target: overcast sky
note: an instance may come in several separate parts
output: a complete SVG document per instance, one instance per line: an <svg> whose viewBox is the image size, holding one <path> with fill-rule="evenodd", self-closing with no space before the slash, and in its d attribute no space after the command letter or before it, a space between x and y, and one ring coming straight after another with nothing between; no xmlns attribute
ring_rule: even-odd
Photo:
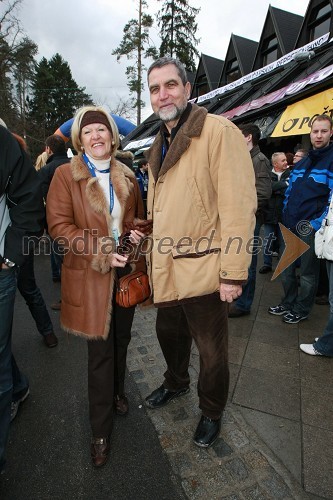
<svg viewBox="0 0 333 500"><path fill-rule="evenodd" d="M91 94L97 104L108 105L112 108L119 98L128 98L129 92L126 83L125 71L129 62L124 57L118 64L115 56L111 56L111 51L118 46L122 38L124 26L128 20L137 16L138 0L55 0L51 2L44 0L24 0L18 15L25 33L39 46L38 60L43 56L48 59L58 52L70 66L73 77L79 86L86 88L87 93ZM257 41L259 40L270 3L275 7L304 16L310 0L257 0L253 1L243 0L233 0L229 2L218 0L189 0L192 7L202 7L197 19L198 25L197 37L201 39L198 48L199 52L221 59L225 57L231 33ZM154 0L148 0L149 14L154 14L161 8L161 3ZM148 95L145 94L146 107L143 113L144 118L151 114ZM158 44L157 25L150 30L153 38Z"/></svg>

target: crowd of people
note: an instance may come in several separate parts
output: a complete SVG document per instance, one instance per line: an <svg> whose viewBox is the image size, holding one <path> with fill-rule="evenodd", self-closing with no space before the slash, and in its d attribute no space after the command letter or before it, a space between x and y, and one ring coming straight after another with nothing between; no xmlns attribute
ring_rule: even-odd
<svg viewBox="0 0 333 500"><path fill-rule="evenodd" d="M330 260L326 263L318 258L314 248L316 231L325 223L333 187L333 144L331 140L333 132L332 119L327 115L318 115L312 122L310 132L310 140L312 148L308 151L304 149L296 149L292 166L288 166L287 154L283 152L274 152L271 158L271 195L264 200L263 219L258 221L258 216L254 235L258 236L263 220L264 228L263 264L258 273L264 274L272 272L273 243L276 242L281 257L285 248L285 244L280 225L282 224L304 242L308 246L308 250L292 262L281 274L284 295L280 303L269 307L268 312L273 315L281 316L284 323L295 324L307 319L315 302L319 287L325 291L328 287L327 295L319 293L320 297L328 297L328 301L318 300L318 304L328 304L333 312L333 303ZM253 255L247 283L243 288L243 294L229 309L229 317L234 318L249 314L254 295L256 268L256 255ZM300 344L300 349L307 354L333 356L333 323L331 311L328 323L322 337L316 337L313 344ZM261 174L254 156L258 153L258 136L261 132L249 123L244 134L244 127L240 127L249 146L257 182L256 186L258 202L258 212L262 206L263 190L258 181L265 177Z"/></svg>
<svg viewBox="0 0 333 500"><path fill-rule="evenodd" d="M61 281L61 298L54 308L59 310L62 330L87 340L88 358L88 400L91 431L90 453L93 466L100 467L107 462L110 452L110 439L114 414L124 416L130 410L125 388L126 359L135 307L121 307L116 300L116 285L122 277L139 270L148 274L154 303L157 308L156 332L167 366L162 384L144 399L147 409L155 410L188 393L190 383L189 364L192 341L196 343L201 361L197 389L201 415L193 436L193 443L204 448L211 446L218 437L229 388L228 347L228 319L250 314L255 291L258 251L248 252L248 242L264 233L264 259L258 273L266 274L273 271L272 255L276 248L280 256L284 251L281 223L310 248L282 272L283 297L280 303L269 308L267 313L281 316L285 323L294 324L307 319L315 300L321 264L314 251L315 233L325 220L333 186L332 120L326 115L319 115L312 121L310 135L312 149L297 149L289 163L285 152L276 151L269 160L259 148L260 130L255 124L235 125L223 117L209 114L206 109L189 102L190 86L184 66L177 60L166 56L155 61L148 70L148 83L152 108L161 122L155 141L135 173L127 164L129 155L121 151L119 134L114 120L102 107L84 106L77 111L71 128L71 142L77 154L69 160L64 140L55 134L46 139L44 158L39 158L34 169L24 143L0 123L0 253L1 257L0 294L0 472L4 471L10 421L16 416L19 406L29 395L29 381L16 364L11 348L12 326L16 286L24 297L46 346L53 349L58 343L45 302L35 280L33 245L26 244L47 233L52 246L51 265L53 281ZM311 344L303 344L299 347L307 354L333 356L333 269L328 261L330 316L325 332ZM149 237L152 246L145 256L137 251ZM126 238L130 251L120 252Z"/></svg>

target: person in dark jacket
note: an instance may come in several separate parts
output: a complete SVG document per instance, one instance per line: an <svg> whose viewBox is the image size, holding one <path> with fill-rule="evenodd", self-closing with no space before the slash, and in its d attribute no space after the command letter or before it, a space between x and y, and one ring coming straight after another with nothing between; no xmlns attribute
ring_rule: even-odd
<svg viewBox="0 0 333 500"><path fill-rule="evenodd" d="M65 140L57 134L53 134L46 139L45 143L46 151L48 158L45 166L37 172L41 184L42 192L45 202L46 200L50 184L57 168L61 165L68 163L68 159ZM53 240L51 243L51 255L50 253L51 264L52 280L55 282L60 282L61 278L61 268L63 256L59 247ZM61 306L60 300L51 305L51 308L55 310L59 310Z"/></svg>
<svg viewBox="0 0 333 500"><path fill-rule="evenodd" d="M145 213L145 217L147 214L147 202L148 180L148 172L149 162L145 159L143 159L138 161L138 167L136 171L136 178L138 182L140 190L144 205Z"/></svg>
<svg viewBox="0 0 333 500"><path fill-rule="evenodd" d="M261 226L264 221L264 211L272 192L270 173L270 163L266 156L261 152L258 144L261 134L259 127L251 123L239 126L247 145L252 161L255 174L256 189L257 195L257 201L256 224L254 232L254 239L258 239ZM254 297L256 281L257 257L257 252L254 251L252 257L247 283L242 288L242 294L237 300L229 306L229 312L228 316L232 318L250 314L250 311Z"/></svg>
<svg viewBox="0 0 333 500"><path fill-rule="evenodd" d="M283 316L283 321L288 324L295 324L307 318L313 305L317 291L320 263L314 252L314 239L315 233L321 226L322 221L327 212L329 194L333 187L333 144L329 144L333 133L333 121L328 115L319 115L312 122L311 127L310 138L313 149L309 151L309 155L297 163L290 174L289 183L285 196L283 215L283 224L309 246L308 250L281 274L284 291L284 295L280 304L269 308L268 313ZM297 261L300 261L300 286L298 287L296 272Z"/></svg>
<svg viewBox="0 0 333 500"><path fill-rule="evenodd" d="M296 149L293 159L293 163L292 168L294 168L295 164L302 160L302 159L308 155L308 151L306 149L300 148L298 149Z"/></svg>
<svg viewBox="0 0 333 500"><path fill-rule="evenodd" d="M0 473L4 472L5 462L5 453L10 426L12 401L16 401L18 406L29 395L29 383L27 378L19 369L15 361L11 348L12 327L17 278L17 270L25 261L26 246L27 240L30 235L38 236L42 233L44 225L44 209L38 183L36 179L37 174L28 156L20 146L18 142L4 126L0 126L0 320Z"/></svg>
<svg viewBox="0 0 333 500"><path fill-rule="evenodd" d="M264 265L259 269L259 273L264 274L272 271L272 243L277 238L280 250L283 246L283 241L282 234L279 227L279 222L282 222L282 214L285 192L289 184L288 180L290 175L286 154L282 152L277 152L272 155L271 161L273 167L271 172L272 188L272 195L265 210L264 219Z"/></svg>
<svg viewBox="0 0 333 500"><path fill-rule="evenodd" d="M66 147L66 143L62 137L56 134L53 134L46 139L45 143L46 149L46 153L48 154L48 158L44 167L38 171L39 179L41 183L43 197L46 200L47 195L49 187L53 177L54 173L58 166L68 163L68 159Z"/></svg>
<svg viewBox="0 0 333 500"><path fill-rule="evenodd" d="M52 321L49 314L42 294L36 282L34 268L34 245L30 244L28 250L24 263L19 268L17 275L17 287L20 293L25 300L27 305L36 324L37 329L42 337L45 344L49 348L54 347L59 343L54 332ZM29 154L26 142L22 137L12 132L12 134L19 143L22 149ZM11 421L15 418L18 408L18 404L15 400L12 402Z"/></svg>

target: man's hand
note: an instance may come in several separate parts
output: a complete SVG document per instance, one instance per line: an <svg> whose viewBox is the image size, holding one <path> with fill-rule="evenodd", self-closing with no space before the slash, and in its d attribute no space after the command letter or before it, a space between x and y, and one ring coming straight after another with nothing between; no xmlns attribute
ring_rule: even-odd
<svg viewBox="0 0 333 500"><path fill-rule="evenodd" d="M229 303L233 302L233 300L235 300L242 295L242 286L240 285L233 285L221 283L220 286L220 297L221 301L225 301Z"/></svg>

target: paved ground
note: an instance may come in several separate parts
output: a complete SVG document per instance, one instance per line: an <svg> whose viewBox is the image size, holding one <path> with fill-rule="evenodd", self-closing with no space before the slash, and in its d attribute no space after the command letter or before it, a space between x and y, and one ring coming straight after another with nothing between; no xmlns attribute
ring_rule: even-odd
<svg viewBox="0 0 333 500"><path fill-rule="evenodd" d="M127 387L132 410L128 416L115 418L111 442L112 452L109 462L100 471L91 467L89 449L90 433L86 392L87 380L87 355L86 342L80 338L66 335L59 330L59 312L50 311L59 340L59 346L48 350L37 332L34 323L22 298L18 293L17 297L14 327L14 352L19 365L30 380L30 397L20 406L18 415L11 425L10 440L8 447L6 474L0 476L0 500L110 500L134 499L143 500L155 499L168 500L172 498L186 499L179 480L173 471L166 454L160 445L155 428L143 409L140 395L133 379L129 377ZM48 305L59 298L60 287L51 283L48 258L38 257L36 261L38 281Z"/></svg>
<svg viewBox="0 0 333 500"><path fill-rule="evenodd" d="M257 296L251 316L230 320L230 346L231 390L220 437L210 450L202 451L191 443L192 434L200 415L197 408L196 385L198 366L198 353L193 349L191 361L192 385L191 394L173 402L164 409L148 412L159 434L161 445L167 452L174 471L180 475L183 488L190 499L287 499L333 498L333 393L332 388L333 360L307 356L298 350L299 342L309 341L323 329L328 313L328 306L316 306L310 319L299 326L282 325L281 318L272 317L267 312L268 305L277 304L280 298L280 283L269 283L269 277L260 276L257 291ZM144 397L159 384L165 365L154 335L154 310L138 309L135 319L134 332L129 359L129 370Z"/></svg>
<svg viewBox="0 0 333 500"><path fill-rule="evenodd" d="M111 460L104 470L96 471L91 468L87 446L89 431L86 403L86 353L84 341L60 333L57 313L51 313L61 342L56 349L47 350L36 332L27 308L18 295L14 328L14 347L18 360L30 377L32 391L13 424L8 452L8 473L1 478L0 495L2 500L49 499L135 499L154 500L158 498L172 500L183 499L298 499L333 498L333 360L322 357L311 357L299 352L298 346L301 341L310 341L323 330L328 314L328 306L315 306L310 318L299 325L284 325L280 318L269 316L267 306L279 303L281 288L278 282L269 282L270 276L259 276L253 314L244 318L230 320L230 350L231 390L220 437L210 450L201 450L190 441L200 416L197 406L196 383L198 368L198 355L194 347L191 358L192 392L162 409L151 411L142 406L142 399L161 383L165 364L156 339L154 326L156 311L153 307L137 309L128 358L128 390L131 406L130 416L116 419L112 445L113 451ZM50 283L48 263L45 257L37 257L38 280L48 303L58 298L59 287Z"/></svg>

